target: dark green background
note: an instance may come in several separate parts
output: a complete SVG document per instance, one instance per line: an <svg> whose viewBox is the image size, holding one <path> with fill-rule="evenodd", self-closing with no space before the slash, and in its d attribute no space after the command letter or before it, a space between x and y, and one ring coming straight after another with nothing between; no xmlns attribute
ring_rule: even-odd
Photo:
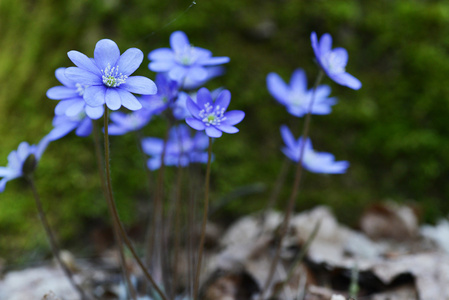
<svg viewBox="0 0 449 300"><path fill-rule="evenodd" d="M297 203L299 210L323 203L331 206L341 220L354 226L363 209L371 203L388 200L412 203L419 207L424 220L431 221L447 214L449 187L446 183L449 173L449 83L449 1L383 0L363 1L233 0L161 1L80 0L50 1L0 0L0 165L7 165L6 156L22 141L36 143L50 131L55 102L46 98L45 91L58 83L54 76L55 68L72 65L65 53L74 48L92 57L95 44L101 38L112 38L123 51L130 47L138 47L146 54L156 48L167 47L171 31L180 30L186 32L192 44L212 50L215 56L230 56L226 75L209 82L208 88L223 86L232 92L231 109L241 109L247 113L237 135L225 135L213 144L216 157L212 172L212 201L218 203L223 197L233 199L221 208L215 218L228 220L264 207L283 162L279 125L286 124L296 127L292 130L298 135L303 122L289 115L267 92L265 78L269 72L277 72L287 81L295 68L304 67L311 83L317 74L309 38L312 31L322 34L328 31L334 37L334 45L346 48L349 53L348 71L362 81L363 87L358 91L338 86L326 78L339 102L329 116L313 116L311 136L315 149L335 153L337 160L350 160L351 166L345 175L319 175L306 173ZM38 187L51 220L64 244L80 252L89 242L87 229L97 223L107 223L106 208L101 192L90 138L78 138L73 134L50 145L43 157L36 175ZM0 256L16 262L38 259L47 247L31 194L20 180L7 183L6 191L0 195ZM145 175L133 135L112 139L112 167L115 193L121 215L127 225L148 219L136 209L147 202ZM266 187L261 192L236 198L231 196L235 190L253 184ZM163 136L163 122L154 122L146 130L146 135ZM293 179L291 169L279 203L285 202ZM137 73L154 79L154 73L148 71L146 58Z"/></svg>

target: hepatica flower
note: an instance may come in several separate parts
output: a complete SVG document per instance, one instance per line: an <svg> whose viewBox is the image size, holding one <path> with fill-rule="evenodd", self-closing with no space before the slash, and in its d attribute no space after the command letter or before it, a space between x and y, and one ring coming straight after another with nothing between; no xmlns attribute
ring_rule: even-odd
<svg viewBox="0 0 449 300"><path fill-rule="evenodd" d="M77 67L70 67L66 69L65 76L69 79L85 87L83 97L88 106L97 107L106 104L109 109L116 110L123 106L131 110L137 110L141 108L141 104L132 93L146 95L155 94L157 90L155 83L151 80L142 76L130 76L140 65L143 60L143 55L142 51L136 48L130 48L120 55L120 51L116 43L108 39L101 39L96 45L94 52L94 58L92 59L81 53L73 50L68 52L68 56Z"/></svg>
<svg viewBox="0 0 449 300"><path fill-rule="evenodd" d="M357 90L361 88L362 84L358 79L345 71L345 69L348 59L348 54L345 48L338 48L332 49L332 39L331 35L327 33L322 36L318 42L316 32L312 32L311 37L312 48L313 48L317 61L326 74L334 81L339 84Z"/></svg>
<svg viewBox="0 0 449 300"><path fill-rule="evenodd" d="M165 165L170 166L176 166L178 165L184 167L192 163L206 163L208 158L208 154L206 150L208 147L208 137L202 132L197 132L194 137L191 136L191 132L187 126L183 125L170 128L169 137L167 141L164 162ZM142 147L144 152L151 157L148 161L147 165L150 170L158 169L162 163L162 154L164 146L164 142L163 139L150 137L142 139Z"/></svg>
<svg viewBox="0 0 449 300"><path fill-rule="evenodd" d="M6 183L11 180L22 177L34 171L34 169L39 161L42 155L51 140L47 136L42 139L38 145L30 145L26 142L22 142L19 146L17 150L12 151L8 156L8 165L5 167L0 167L0 177L3 177L0 181L0 192L3 192L5 187Z"/></svg>
<svg viewBox="0 0 449 300"><path fill-rule="evenodd" d="M141 97L140 100L143 104L144 108L149 110L151 114L160 114L168 108L172 106L178 95L178 85L177 81L172 80L166 75L162 73L158 73L156 76L156 80L157 92L155 95L146 95Z"/></svg>
<svg viewBox="0 0 449 300"><path fill-rule="evenodd" d="M193 128L200 131L204 130L209 137L217 138L222 136L222 132L229 133L235 133L239 131L234 125L235 125L242 121L245 115L243 111L236 110L228 112L226 112L231 99L231 93L227 90L222 90L217 97L215 101L213 101L213 97L207 88L202 88L197 92L196 103L189 97L187 99L187 108L193 117L185 118L188 125Z"/></svg>
<svg viewBox="0 0 449 300"><path fill-rule="evenodd" d="M324 173L333 174L344 173L349 166L348 161L336 161L332 154L324 152L317 152L313 150L311 142L309 138L305 141L304 152L302 163L303 167L309 171L315 173ZM281 135L286 146L282 150L285 155L294 162L299 162L303 138L296 140L287 126L283 125L281 128Z"/></svg>
<svg viewBox="0 0 449 300"><path fill-rule="evenodd" d="M151 61L148 67L151 71L158 72L168 72L169 77L174 80L181 82L187 77L191 81L195 81L200 82L205 80L210 75L207 70L207 67L223 64L229 62L229 57L212 57L211 51L199 47L195 47L191 45L185 33L181 31L174 31L170 37L170 44L171 48L162 48L151 51L148 56Z"/></svg>
<svg viewBox="0 0 449 300"><path fill-rule="evenodd" d="M307 89L307 80L305 72L301 68L294 71L288 86L277 73L272 73L268 74L267 79L267 87L271 95L280 103L285 106L288 112L294 116L301 117L307 114L308 112L313 93L313 89ZM330 87L326 85L320 85L316 89L311 113L320 115L329 114L332 110L331 106L337 103L336 98L328 98L331 91Z"/></svg>
<svg viewBox="0 0 449 300"><path fill-rule="evenodd" d="M108 131L109 135L122 135L132 131L135 131L140 129L147 125L151 119L151 115L149 111L145 109L142 109L131 113L115 112L111 113L110 120L113 122L108 125Z"/></svg>
<svg viewBox="0 0 449 300"><path fill-rule="evenodd" d="M92 119L99 119L104 113L104 106L92 107L87 105L83 98L84 92L87 86L71 80L65 76L65 72L66 68L58 68L55 72L56 77L64 86L57 86L50 88L47 92L47 97L54 100L62 100L55 106L55 115L65 115L68 117L74 117L84 112Z"/></svg>
<svg viewBox="0 0 449 300"><path fill-rule="evenodd" d="M84 137L89 136L92 131L93 126L92 121L86 114L84 110L75 116L59 115L55 116L52 123L54 127L52 131L48 134L49 140L54 141L60 139L68 134L75 129L75 133L77 136Z"/></svg>

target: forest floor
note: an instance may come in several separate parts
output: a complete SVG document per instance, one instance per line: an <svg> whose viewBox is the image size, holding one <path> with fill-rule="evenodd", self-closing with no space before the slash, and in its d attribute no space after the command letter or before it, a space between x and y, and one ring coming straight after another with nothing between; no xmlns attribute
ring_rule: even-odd
<svg viewBox="0 0 449 300"><path fill-rule="evenodd" d="M272 283L265 293L271 299L330 300L332 295L339 294L349 299L370 300L449 300L449 221L443 220L433 226L420 224L412 208L389 203L372 206L361 217L359 230L354 230L340 224L328 208L321 206L292 216L287 236L283 239L280 262L274 274ZM279 226L283 218L281 214L274 212L247 216L238 220L228 228L222 230L210 223L208 229L207 244L201 281L200 300L234 300L257 299L266 282L278 239ZM34 267L21 270L4 270L0 279L0 300L72 300L81 299L57 265L49 262ZM75 275L75 280L91 295L98 299L126 299L126 287L122 281L117 255L113 250L107 250L97 260L84 260L75 258L71 253L64 251L62 257ZM127 265L134 285L141 295L145 285L144 277L129 255ZM177 283L193 282L186 259L180 258L177 265ZM139 300L157 299L157 297L139 296ZM179 284L177 291L186 290L186 285ZM180 257L188 257L182 249Z"/></svg>

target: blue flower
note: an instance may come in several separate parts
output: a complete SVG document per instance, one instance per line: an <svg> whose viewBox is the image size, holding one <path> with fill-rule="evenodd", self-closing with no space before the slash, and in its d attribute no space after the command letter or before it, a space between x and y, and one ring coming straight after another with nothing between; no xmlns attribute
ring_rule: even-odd
<svg viewBox="0 0 449 300"><path fill-rule="evenodd" d="M107 107L112 110L116 110L123 106L131 110L137 110L141 108L141 104L132 93L146 95L155 94L157 90L155 83L151 80L142 76L129 76L139 67L143 60L143 55L142 51L136 48L130 48L120 55L120 51L116 43L108 39L104 39L97 42L94 52L94 58L92 59L77 51L69 51L68 55L71 60L77 67L70 67L65 70L65 76L71 80L85 87L83 97L88 106L97 107L106 103Z"/></svg>
<svg viewBox="0 0 449 300"><path fill-rule="evenodd" d="M22 177L33 171L50 141L47 135L40 141L38 145L29 145L27 142L23 142L19 145L18 149L11 152L8 157L8 165L5 167L0 167L0 177L4 177L0 181L0 192L4 191L6 183L11 180Z"/></svg>
<svg viewBox="0 0 449 300"><path fill-rule="evenodd" d="M158 73L156 76L157 94L153 95L147 95L140 97L140 100L145 109L149 110L151 114L160 114L168 108L172 106L178 95L178 85L177 81L172 80L162 73Z"/></svg>
<svg viewBox="0 0 449 300"><path fill-rule="evenodd" d="M309 171L315 173L326 173L331 174L344 173L349 166L348 161L336 161L332 154L324 152L317 152L313 150L310 139L308 138L305 143L304 148L304 153L302 163L303 167ZM283 153L290 159L295 162L299 162L303 138L296 140L287 126L283 125L280 131L286 147L282 148Z"/></svg>
<svg viewBox="0 0 449 300"><path fill-rule="evenodd" d="M197 132L193 139L191 136L191 132L187 126L183 125L170 128L169 137L167 141L164 162L166 166L179 166L184 167L192 163L206 163L208 158L208 153L204 150L208 148L208 138L203 132ZM164 144L163 139L150 137L142 139L142 148L145 153L151 157L148 161L147 165L150 170L157 170L161 165L161 160Z"/></svg>
<svg viewBox="0 0 449 300"><path fill-rule="evenodd" d="M294 116L301 117L307 114L308 112L313 93L313 89L307 90L307 79L304 70L300 69L296 69L293 74L290 81L290 85L287 85L277 73L269 73L266 80L267 82L267 87L272 96L280 103L286 107L288 112ZM320 115L329 114L332 110L331 106L337 103L336 98L328 98L331 91L330 87L326 85L320 85L316 89L311 113Z"/></svg>
<svg viewBox="0 0 449 300"><path fill-rule="evenodd" d="M147 109L142 109L128 114L121 112L112 112L109 119L113 122L108 125L108 131L109 135L122 135L132 131L135 131L140 129L147 125L151 119L151 114Z"/></svg>
<svg viewBox="0 0 449 300"><path fill-rule="evenodd" d="M361 88L362 84L358 79L346 72L345 69L348 59L348 52L343 48L338 48L332 49L332 39L331 35L327 33L322 36L318 42L316 33L312 31L311 37L311 41L315 56L320 66L332 80L341 85L357 90Z"/></svg>
<svg viewBox="0 0 449 300"><path fill-rule="evenodd" d="M47 97L54 100L62 100L55 106L55 115L65 115L68 117L74 117L78 115L82 112L84 112L92 119L98 119L103 116L104 110L103 106L92 107L87 105L83 98L84 92L87 86L73 81L69 79L65 76L65 72L66 68L58 68L55 72L56 77L64 86L57 86L50 88L47 92Z"/></svg>
<svg viewBox="0 0 449 300"><path fill-rule="evenodd" d="M215 138L221 137L222 132L229 133L235 133L239 131L234 125L235 125L242 121L245 115L243 111L237 110L226 112L231 99L231 93L227 90L222 90L214 102L211 94L207 88L201 88L197 94L196 104L189 96L187 99L187 108L193 117L185 119L189 126L200 131L205 130L207 135L210 137Z"/></svg>
<svg viewBox="0 0 449 300"><path fill-rule="evenodd" d="M60 139L68 134L72 131L76 129L75 134L81 137L85 137L89 136L92 131L93 126L92 121L86 114L84 110L75 116L59 115L55 116L52 123L54 127L52 131L48 134L49 140L54 141Z"/></svg>
<svg viewBox="0 0 449 300"><path fill-rule="evenodd" d="M151 51L148 56L151 61L148 67L151 71L158 72L168 72L169 77L174 80L181 82L188 78L190 81L199 82L206 80L209 75L207 69L208 66L213 66L223 64L229 62L229 57L212 57L212 53L208 50L202 48L191 46L185 33L181 31L174 31L170 37L170 42L171 48L162 48Z"/></svg>

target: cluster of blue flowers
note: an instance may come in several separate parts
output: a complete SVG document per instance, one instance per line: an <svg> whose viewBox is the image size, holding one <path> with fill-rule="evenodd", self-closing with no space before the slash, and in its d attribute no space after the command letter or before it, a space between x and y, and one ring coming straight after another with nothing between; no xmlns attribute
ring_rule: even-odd
<svg viewBox="0 0 449 300"><path fill-rule="evenodd" d="M294 116L301 117L310 114L325 115L331 113L332 107L338 101L334 98L329 98L331 91L330 87L326 85L320 85L316 86L312 89L308 89L307 84L307 77L303 69L296 69L293 74L288 86L277 73L272 73L268 74L267 79L267 87L272 96L281 104L285 106L288 112ZM282 150L285 155L292 161L297 162L301 161L304 168L311 172L318 173L326 173L331 174L344 173L349 166L348 161L336 161L332 154L324 152L316 152L312 147L312 143L308 137L304 142L301 136L297 141L286 125L281 126L281 135L286 146ZM311 33L311 42L317 63L323 72L336 83L357 90L361 88L361 82L356 78L345 71L348 58L347 50L340 48L332 49L332 39L329 33L324 34L319 41L315 32Z"/></svg>
<svg viewBox="0 0 449 300"><path fill-rule="evenodd" d="M210 138L220 137L223 133L235 133L239 130L234 126L243 120L245 114L241 111L226 112L232 96L228 90L218 90L211 93L207 88L201 88L196 95L192 90L202 86L211 79L224 73L222 64L229 62L229 57L213 57L209 50L192 46L184 32L176 31L170 37L170 48L160 48L149 53L149 69L157 73L155 82L143 76L132 76L144 60L144 53L136 48L131 48L122 53L114 41L107 39L100 40L95 46L93 58L74 50L68 52L68 56L75 66L56 69L55 76L62 85L50 88L47 92L47 98L59 101L56 106L52 129L38 145L29 145L24 142L8 156L8 167L0 167L0 193L4 190L7 181L27 175L22 170L27 159L32 155L36 164L49 143L60 139L74 131L77 136L84 137L89 136L93 129L93 122L103 117L106 108L112 110L107 132L111 135L121 135L141 129L150 123L153 117L164 116L175 122L166 141L156 138L143 138L141 147L149 157L148 168L152 170L159 168L161 164L185 167L190 163L207 163L207 148ZM198 132L194 134L188 127L179 123L184 121ZM129 113L118 111L122 106L133 111ZM165 150L165 159L161 157Z"/></svg>

